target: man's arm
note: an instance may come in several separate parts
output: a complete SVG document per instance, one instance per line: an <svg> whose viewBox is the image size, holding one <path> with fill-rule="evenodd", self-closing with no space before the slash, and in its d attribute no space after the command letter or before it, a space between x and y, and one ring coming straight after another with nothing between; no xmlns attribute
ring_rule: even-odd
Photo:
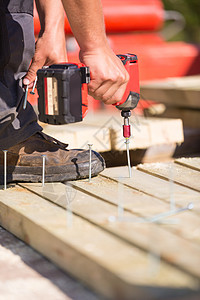
<svg viewBox="0 0 200 300"><path fill-rule="evenodd" d="M91 77L91 81L88 86L90 95L97 99L101 100L106 104L112 104L121 100L124 94L129 77L129 76L122 63L118 57L114 53L109 46L106 38L102 8L101 1L99 0L62 0L66 13L74 35L80 47L80 60L86 65L90 67Z"/></svg>
<svg viewBox="0 0 200 300"><path fill-rule="evenodd" d="M64 25L64 11L63 6L61 0L36 0L36 4L40 20L41 25L41 29L36 45L35 54L33 58L27 74L24 80L24 85L29 84L31 87L31 83L35 80L37 70L41 68L45 65L49 65L53 64L67 61L67 57L65 40Z"/></svg>

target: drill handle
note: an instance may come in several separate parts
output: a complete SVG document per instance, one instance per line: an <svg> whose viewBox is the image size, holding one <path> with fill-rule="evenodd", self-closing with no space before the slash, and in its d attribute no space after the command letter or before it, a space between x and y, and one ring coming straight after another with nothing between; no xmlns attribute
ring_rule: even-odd
<svg viewBox="0 0 200 300"><path fill-rule="evenodd" d="M120 110L130 110L134 109L137 105L139 101L140 97L139 75L138 64L138 60L136 55L132 54L126 54L124 55L117 55L121 60L124 65L124 66L129 74L129 81L127 85L126 90L121 101L115 104L114 105Z"/></svg>

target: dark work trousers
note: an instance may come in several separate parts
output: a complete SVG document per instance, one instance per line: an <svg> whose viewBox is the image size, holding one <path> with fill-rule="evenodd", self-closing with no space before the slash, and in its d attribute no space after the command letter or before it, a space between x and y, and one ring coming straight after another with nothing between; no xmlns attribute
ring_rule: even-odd
<svg viewBox="0 0 200 300"><path fill-rule="evenodd" d="M33 0L0 0L0 150L6 149L26 139L42 129L37 122L37 117L31 105L28 102L25 111L23 108L24 95L25 93L22 80L27 71L34 53L35 45L32 10L33 12Z"/></svg>

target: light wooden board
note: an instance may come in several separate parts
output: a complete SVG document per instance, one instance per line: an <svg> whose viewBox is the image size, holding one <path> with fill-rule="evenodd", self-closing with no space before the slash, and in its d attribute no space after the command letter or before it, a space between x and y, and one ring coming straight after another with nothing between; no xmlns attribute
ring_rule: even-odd
<svg viewBox="0 0 200 300"><path fill-rule="evenodd" d="M182 122L180 119L161 119L138 117L133 111L130 121L132 131L132 135L130 139L130 149L142 149L147 148L153 145L180 143L184 142ZM122 129L123 119L119 113L114 115L108 114L97 113L97 115L89 116L86 118L85 123L86 124L93 126L98 124L102 129L107 128L111 128L112 150L125 150L124 139L123 140ZM175 133L174 128L177 128Z"/></svg>
<svg viewBox="0 0 200 300"><path fill-rule="evenodd" d="M152 164L148 164L140 165L139 164L138 169L148 173L151 174L155 175L161 178L168 179L170 178L170 174L169 169L170 167L171 169L173 181L194 190L200 192L200 172L197 171L178 164L174 164L168 163L169 164L159 163L154 163Z"/></svg>
<svg viewBox="0 0 200 300"><path fill-rule="evenodd" d="M14 187L4 191L0 191L0 221L3 226L55 262L62 268L66 270L79 279L103 294L112 299L117 299L120 293L120 299L133 299L133 294L136 299L162 299L163 295L168 296L170 300L172 296L188 293L190 289L197 290L200 283L189 275L172 267L168 264L161 262L159 269L155 271L149 263L149 256L140 250L115 237L80 217L73 214L72 224L68 224L66 210L51 203L38 196L19 187Z"/></svg>
<svg viewBox="0 0 200 300"><path fill-rule="evenodd" d="M68 143L70 148L88 149L88 143L94 144L93 149L100 152L109 151L111 150L111 145L110 132L109 128L105 131L101 131L98 126L83 125L82 123L75 123L77 124L61 125L42 125L44 128L44 132L47 134L52 136L61 141L65 143Z"/></svg>
<svg viewBox="0 0 200 300"><path fill-rule="evenodd" d="M191 168L195 170L200 171L200 157L195 157L197 158L183 158L177 159L176 158L175 163Z"/></svg>
<svg viewBox="0 0 200 300"><path fill-rule="evenodd" d="M132 189L126 185L126 179L121 178L117 181L101 176L94 178L92 184L85 180L76 182L71 182L72 185L77 189L102 200L112 204L117 205L120 201L121 194L123 194L123 199L121 202L121 204L125 210L131 212L139 217L143 217L148 218L155 215L168 211L170 208L170 197L164 201L156 196L151 196L144 193L133 188ZM194 214L190 212L186 212L179 215L179 221L177 225L173 226L165 224L165 228L169 229L186 238L195 242L200 242L200 226L200 220L199 215ZM176 191L177 187L179 188L179 193L174 194L175 202L179 195L180 197L179 202L177 206L181 208L185 205L183 204L187 205L191 198L193 199L194 195L196 196L196 202L199 203L200 201L200 194L192 191L189 199L188 195L191 191L188 189L180 187L175 184L174 190ZM199 212L196 206L193 210L194 213ZM181 189L183 193L180 193ZM166 187L168 190L170 189Z"/></svg>
<svg viewBox="0 0 200 300"><path fill-rule="evenodd" d="M186 206L188 203L193 202L194 204L194 212L199 215L200 213L200 193L189 188L181 186L175 183L173 187L173 191L171 190L170 183L166 180L164 180L158 177L153 176L143 171L143 166L152 166L152 164L146 164L144 165L140 165L142 171L134 167L132 169L132 178L128 178L128 171L127 167L121 167L105 169L101 175L107 178L111 178L115 180L123 183L127 186L156 198L166 201L169 206L170 200L171 192L173 192L173 196L177 206L182 207ZM170 177L170 165L162 164L165 170L166 176Z"/></svg>
<svg viewBox="0 0 200 300"><path fill-rule="evenodd" d="M184 127L195 128L200 128L200 109L195 109L183 108L179 107L179 108L171 106L168 105L166 106L162 104L156 104L151 107L147 108L145 111L148 117L167 118L179 118L183 121L183 125ZM162 110L160 108L161 106Z"/></svg>
<svg viewBox="0 0 200 300"><path fill-rule="evenodd" d="M115 150L122 151L127 150L124 141L122 129L123 119L118 111L113 114L114 115L102 112L87 116L82 123L63 125L50 125L42 124L45 133L51 135L65 143L69 143L69 148L87 148L89 143L93 143L93 149L97 151L103 152ZM184 139L183 132L182 121L179 119L148 119L141 117L139 117L133 113L132 117L131 117L132 135L130 139L130 149L145 149L153 145L172 144L182 143Z"/></svg>
<svg viewBox="0 0 200 300"><path fill-rule="evenodd" d="M200 76L192 76L188 77L174 78L170 78L163 80L147 82L141 85L141 93L144 98L149 99L160 102L162 102L168 105L177 107L200 108L200 100L199 102L200 94Z"/></svg>
<svg viewBox="0 0 200 300"><path fill-rule="evenodd" d="M104 229L116 235L130 243L137 245L148 251L149 243L149 235L156 233L160 237L162 236L162 242L160 245L159 240L156 239L157 248L164 260L171 262L171 257L173 257L174 264L178 264L180 268L185 267L188 271L193 273L198 272L199 267L195 268L197 263L200 252L200 237L194 235L200 226L200 222L199 217L186 212L185 214L180 215L178 224L166 231L165 228L159 228L151 223L147 224L138 224L138 215L135 215L134 210L134 202L132 197L132 215L125 210L122 217L127 218L133 218L133 222L125 222L122 227L122 222L114 224L108 222L110 216L117 216L117 202L113 203L116 207L115 209L108 203L79 191L72 186L70 189L70 193L72 193L73 199L71 206L71 210L76 214ZM38 185L34 184L26 184L25 187L61 206L66 207L67 198L66 197L66 186L54 184L53 191L51 184L47 186L45 190ZM151 204L157 207L157 201L152 200L148 205L149 211L147 214L139 212L139 216L146 217L151 217L170 209L164 204L162 208L158 204L157 212L151 210ZM180 254L176 257L174 254L174 249L182 245L185 250L182 253L185 258L181 258ZM190 250L193 252L194 266L190 260L188 265L187 255ZM178 233L178 235L184 237L174 239L174 235L170 232ZM121 197L127 198L125 190L121 190ZM140 200L140 206L143 206L142 198L138 197ZM171 240L174 240L174 248L171 247ZM189 244L183 240L188 240ZM192 234L194 238L190 238ZM192 245L194 241L194 249ZM124 201L119 199L118 201ZM190 224L188 228L187 224ZM107 189L103 190L106 192Z"/></svg>
<svg viewBox="0 0 200 300"><path fill-rule="evenodd" d="M195 294L200 295L200 192L186 181L187 176L193 183L198 177L199 171L192 169L191 165L183 166L177 163L166 164L159 164L158 170L151 164L141 165L137 168L132 168L132 178L128 178L128 172L127 167L110 168L103 171L98 177L92 178L91 182L84 180L61 183L46 183L44 187L35 183L21 183L15 186L11 186L7 191L0 190L0 224L30 245L42 253L59 266L96 291L110 299L143 299L152 300L164 298L170 300L179 296L192 298ZM191 201L194 205L194 209L180 212L154 222L161 214L170 212L172 203L176 209L185 208ZM172 169L175 183L168 181L168 177L172 176ZM164 170L161 175L156 173L160 170ZM178 176L179 172L182 176Z"/></svg>

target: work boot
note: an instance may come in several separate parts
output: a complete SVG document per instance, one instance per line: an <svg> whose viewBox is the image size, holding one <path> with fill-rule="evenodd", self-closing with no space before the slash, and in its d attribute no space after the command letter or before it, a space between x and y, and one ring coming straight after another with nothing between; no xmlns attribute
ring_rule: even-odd
<svg viewBox="0 0 200 300"><path fill-rule="evenodd" d="M42 132L38 132L24 141L8 149L7 156L7 182L40 182L42 179L42 175L43 155L45 155L45 182L51 182L73 180L84 178L87 178L89 173L89 150L81 150L75 149L69 150L65 149L68 145L60 142L57 140L47 135ZM94 151L92 151L91 166L91 174L94 176L101 172L105 167L105 162L101 155ZM4 158L3 151L0 151L0 177L1 185L3 182Z"/></svg>

